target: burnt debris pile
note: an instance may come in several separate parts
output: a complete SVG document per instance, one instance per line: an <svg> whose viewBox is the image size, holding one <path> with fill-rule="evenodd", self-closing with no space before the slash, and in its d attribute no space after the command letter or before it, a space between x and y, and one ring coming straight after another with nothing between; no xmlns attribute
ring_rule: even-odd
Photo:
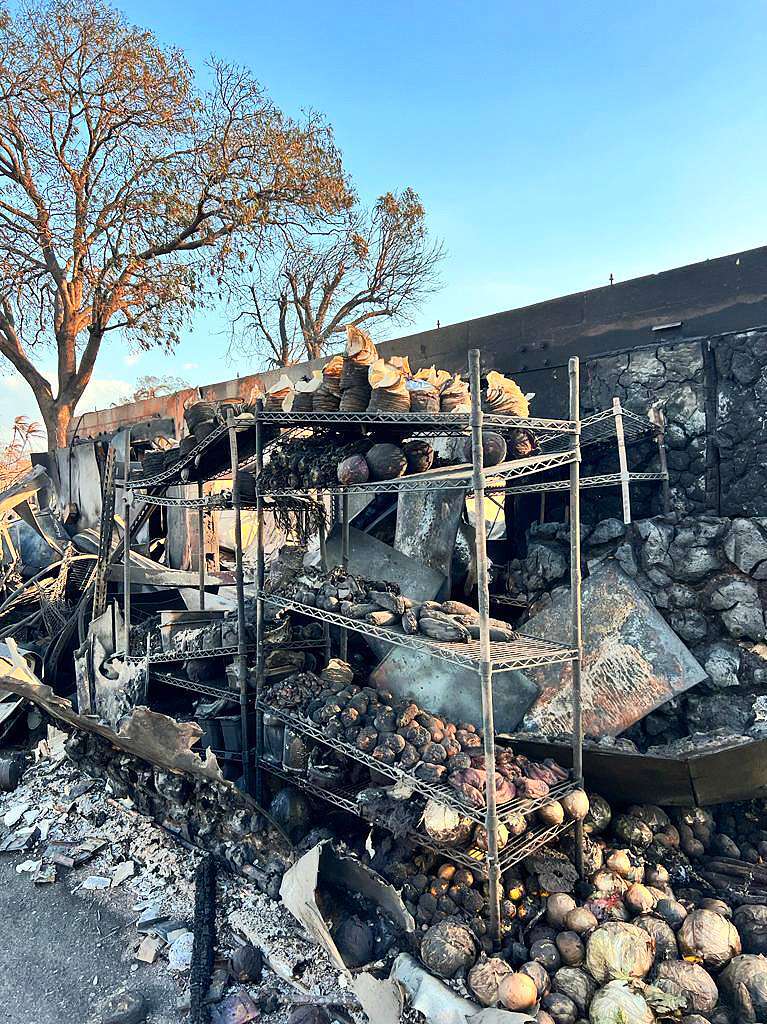
<svg viewBox="0 0 767 1024"><path fill-rule="evenodd" d="M569 400L559 419L537 417L519 384L471 355L467 375L380 355L364 331L350 327L345 351L300 379L288 371L264 392L215 403L202 395L173 420L130 426L109 440L72 444L1 494L2 570L0 577L0 737L10 756L0 767L0 788L9 791L0 852L26 856L36 883L50 883L104 853L93 835L49 839L30 804L13 804L20 752L53 724L67 733L66 760L143 829L152 821L191 855L199 877L197 912L185 931L195 1019L246 1020L291 1011L295 1020L464 1021L483 1008L496 1008L495 1020L606 1024L622 1021L757 1022L767 1015L767 758L767 520L687 510L670 487L662 410L626 410L620 402L581 417L578 360L569 362ZM233 880L251 895L229 915L242 949L230 949L224 970L214 902ZM171 954L167 936L147 932L143 963ZM304 953L276 949L270 923L299 937ZM639 488L657 514L634 521L631 497ZM622 518L603 517L599 494L619 496ZM336 980L309 985L312 955ZM290 960L290 999L271 983Z"/></svg>

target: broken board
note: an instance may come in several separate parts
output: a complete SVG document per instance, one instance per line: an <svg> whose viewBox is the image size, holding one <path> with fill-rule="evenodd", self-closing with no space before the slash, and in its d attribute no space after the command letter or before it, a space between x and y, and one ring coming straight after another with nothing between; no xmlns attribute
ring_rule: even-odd
<svg viewBox="0 0 767 1024"><path fill-rule="evenodd" d="M612 559L600 565L584 583L582 596L584 649L582 680L583 729L588 736L616 736L663 704L706 679L704 670L639 587ZM540 696L525 717L521 730L552 736L571 732L572 663L531 669L530 675L540 689ZM567 640L570 627L570 590L563 590L554 594L550 603L524 626L525 633L542 638Z"/></svg>

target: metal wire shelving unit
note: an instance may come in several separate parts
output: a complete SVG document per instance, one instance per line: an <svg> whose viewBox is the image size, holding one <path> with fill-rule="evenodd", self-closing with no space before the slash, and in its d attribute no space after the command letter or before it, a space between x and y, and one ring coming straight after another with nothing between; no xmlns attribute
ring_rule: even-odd
<svg viewBox="0 0 767 1024"><path fill-rule="evenodd" d="M263 758L259 765L271 774L315 797L330 803L337 808L360 819L371 826L387 828L386 823L371 821L362 811L358 802L358 795L367 787L359 786L320 784L306 776L285 770L280 765ZM487 877L487 866L484 861L484 854L479 850L474 857L469 849L436 842L422 830L399 828L398 836L466 868L483 877ZM551 828L532 830L509 841L500 854L500 863L502 871L549 844L557 836L568 829L567 823Z"/></svg>
<svg viewBox="0 0 767 1024"><path fill-rule="evenodd" d="M124 650L128 661L144 663L147 681L153 676L161 681L209 696L227 696L240 704L241 735L242 751L251 750L248 720L249 699L247 658L257 647L248 640L245 606L241 513L245 508L257 508L262 519L263 503L243 496L240 484L243 464L239 454L238 435L253 429L260 445L260 428L252 416L235 417L229 409L226 422L218 424L206 438L166 469L150 476L130 477L130 429L125 434L123 493L124 536L127 540L123 558L124 626ZM139 505L139 515L146 515L146 509L156 506L196 509L198 520L198 592L200 609L205 610L206 588L206 570L204 532L204 516L207 511L230 509L234 510L236 611L238 644L206 650L194 651L177 649L152 654L148 636L146 653L141 657L130 655L131 601L130 547L131 532L131 511L134 504ZM199 468L202 458L216 444L222 443L228 438L231 491L205 496L203 489L206 480L215 479L214 473L196 478L197 497L180 497L166 495L167 487L186 485L185 475L193 466ZM154 665L218 657L234 657L239 685L237 691L209 686L153 669ZM253 758L241 756L246 791L253 791Z"/></svg>
<svg viewBox="0 0 767 1024"><path fill-rule="evenodd" d="M569 466L572 614L569 644L522 636L508 643L491 643L489 573L485 531L476 530L476 558L478 583L479 639L465 644L443 643L377 626L297 602L288 595L265 592L262 514L256 520L257 579L256 584L257 669L256 674L256 789L259 794L261 770L274 770L262 757L262 714L266 710L310 737L396 781L404 779L414 791L452 806L486 828L488 842L485 869L489 884L489 933L497 942L500 937L501 871L549 842L569 825L526 833L499 849L499 825L512 814L530 814L540 805L565 794L582 783L581 655L582 651L580 541L580 446L579 360L569 360L569 418L562 420L485 415L481 407L480 352L473 349L468 356L472 414L287 413L256 408L256 451L255 460L257 508L262 511L267 497L276 501L308 494L309 489L268 489L263 487L264 427L291 428L401 428L403 436L471 433L472 463L368 484L311 488L316 492L338 495L341 514L341 562L346 567L349 554L349 494L454 489L473 493L477 522L485 522L485 492L508 489L509 483L557 467ZM349 744L328 738L325 730L294 712L268 707L262 701L264 606L268 603L341 628L340 657L346 657L348 631L358 632L442 658L478 673L482 703L482 732L486 774L486 808L471 807L446 783L428 783L401 769L367 756ZM493 689L493 671L571 662L572 666L573 779L538 801L515 800L496 806L496 770ZM499 431L530 430L536 432L541 454L484 469L482 438L484 428ZM575 822L578 867L582 870L582 826ZM322 530L320 544L323 569L328 569ZM316 794L333 803L334 795L327 792Z"/></svg>
<svg viewBox="0 0 767 1024"><path fill-rule="evenodd" d="M421 635L409 635L399 630L374 625L364 620L357 620L334 612L323 610L286 598L263 594L262 599L266 603L307 616L322 622L401 646L410 648L473 670L478 671L482 660L482 646L480 640L470 640L466 642L448 642L433 640ZM545 665L572 661L575 656L574 648L536 637L518 634L518 640L491 643L491 659L495 671L516 669L523 670Z"/></svg>
<svg viewBox="0 0 767 1024"><path fill-rule="evenodd" d="M482 825L486 824L486 811L462 798L460 793L446 783L424 781L412 771L406 770L395 764L389 765L361 751L346 741L329 737L325 728L298 714L259 701L259 711L276 717L296 731L368 768L372 772L385 776L395 782L402 782L426 799L433 799L454 809L462 816ZM578 788L578 781L568 780L552 788L546 797L533 799L520 797L496 805L499 823L506 823L519 814L527 816L552 800L557 800Z"/></svg>
<svg viewBox="0 0 767 1024"><path fill-rule="evenodd" d="M236 702L240 699L237 691L200 682L194 682L184 677L175 676L169 673L157 672L150 672L150 679L191 692L215 698L221 698Z"/></svg>
<svg viewBox="0 0 767 1024"><path fill-rule="evenodd" d="M580 476L580 489L621 488L623 522L627 525L632 522L630 488L631 484L661 482L664 509L667 513L670 507L669 480L662 415L655 409L645 418L624 408L616 396L611 407L583 418L581 422L581 449L597 447L616 449L619 468L618 472ZM651 472L637 472L629 469L627 446L644 440L653 440L657 446L659 470ZM569 490L569 479L550 481L528 481L503 488L507 495L542 494ZM558 448L562 440L554 435L547 435L539 441L542 452Z"/></svg>

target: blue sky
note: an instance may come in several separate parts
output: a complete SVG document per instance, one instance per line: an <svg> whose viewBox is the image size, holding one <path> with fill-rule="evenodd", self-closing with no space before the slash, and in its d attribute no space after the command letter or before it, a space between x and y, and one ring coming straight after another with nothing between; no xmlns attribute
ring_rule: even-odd
<svg viewBox="0 0 767 1024"><path fill-rule="evenodd" d="M619 280L767 243L767 63L767 6L762 0L641 2L449 2L366 4L294 0L288 5L131 0L121 5L129 18L154 30L162 43L181 45L197 66L211 53L250 65L276 101L291 114L307 106L323 111L332 123L347 166L364 198L409 185L422 194L432 231L445 242L444 289L425 304L409 331L454 322L607 283L610 272ZM109 404L140 375L172 373L196 385L259 369L253 360L226 361L226 321L213 311L191 323L175 355L149 354L136 359L117 342L102 351L86 406ZM22 412L32 409L24 389L6 380L6 393Z"/></svg>

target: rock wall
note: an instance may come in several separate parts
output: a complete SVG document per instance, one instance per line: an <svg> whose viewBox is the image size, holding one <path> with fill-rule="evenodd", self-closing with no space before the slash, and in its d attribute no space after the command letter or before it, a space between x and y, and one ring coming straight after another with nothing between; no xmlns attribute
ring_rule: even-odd
<svg viewBox="0 0 767 1024"><path fill-rule="evenodd" d="M730 518L704 514L671 513L634 522L627 528L618 518L609 518L583 530L584 573L596 562L612 556L639 585L708 672L708 681L660 708L631 729L627 735L642 747L669 742L694 733L718 730L740 733L750 730L761 734L761 710L767 690L767 524L767 518ZM533 614L555 586L569 582L569 530L564 524L542 523L529 528L527 557L510 564L512 586L532 599Z"/></svg>
<svg viewBox="0 0 767 1024"><path fill-rule="evenodd" d="M709 509L725 516L758 516L767 513L767 329L757 328L749 331L620 352L586 361L582 376L582 406L584 415L610 406L614 397L619 397L624 407L643 416L654 406L665 414L671 509L686 513ZM632 509L634 519L661 513L661 491L658 484L632 484ZM638 472L658 469L656 445L646 442L629 447L629 467ZM610 515L622 516L618 490L597 491L597 499L586 496L586 511L598 505L598 519ZM617 451L600 452L598 458L586 450L583 473L593 474L618 471Z"/></svg>
<svg viewBox="0 0 767 1024"><path fill-rule="evenodd" d="M710 344L714 359L714 371L716 375L716 417L714 437L718 457L720 512L726 515L767 515L767 330L753 330L743 333L726 335L711 339Z"/></svg>
<svg viewBox="0 0 767 1024"><path fill-rule="evenodd" d="M671 506L675 511L692 512L706 508L706 447L707 443L706 380L703 344L697 341L652 349L638 349L592 360L586 363L583 378L582 410L584 415L610 407L614 397L619 397L623 407L644 417L651 408L662 410L666 420L666 440ZM661 488L658 483L632 484L632 518L639 518L662 512ZM628 447L629 469L639 472L657 471L659 467L657 446L651 439ZM588 475L618 471L617 448L596 457L586 449L583 470ZM596 501L590 495L584 500L588 509L598 502L600 519L610 514L622 516L620 495L617 489L599 490Z"/></svg>

